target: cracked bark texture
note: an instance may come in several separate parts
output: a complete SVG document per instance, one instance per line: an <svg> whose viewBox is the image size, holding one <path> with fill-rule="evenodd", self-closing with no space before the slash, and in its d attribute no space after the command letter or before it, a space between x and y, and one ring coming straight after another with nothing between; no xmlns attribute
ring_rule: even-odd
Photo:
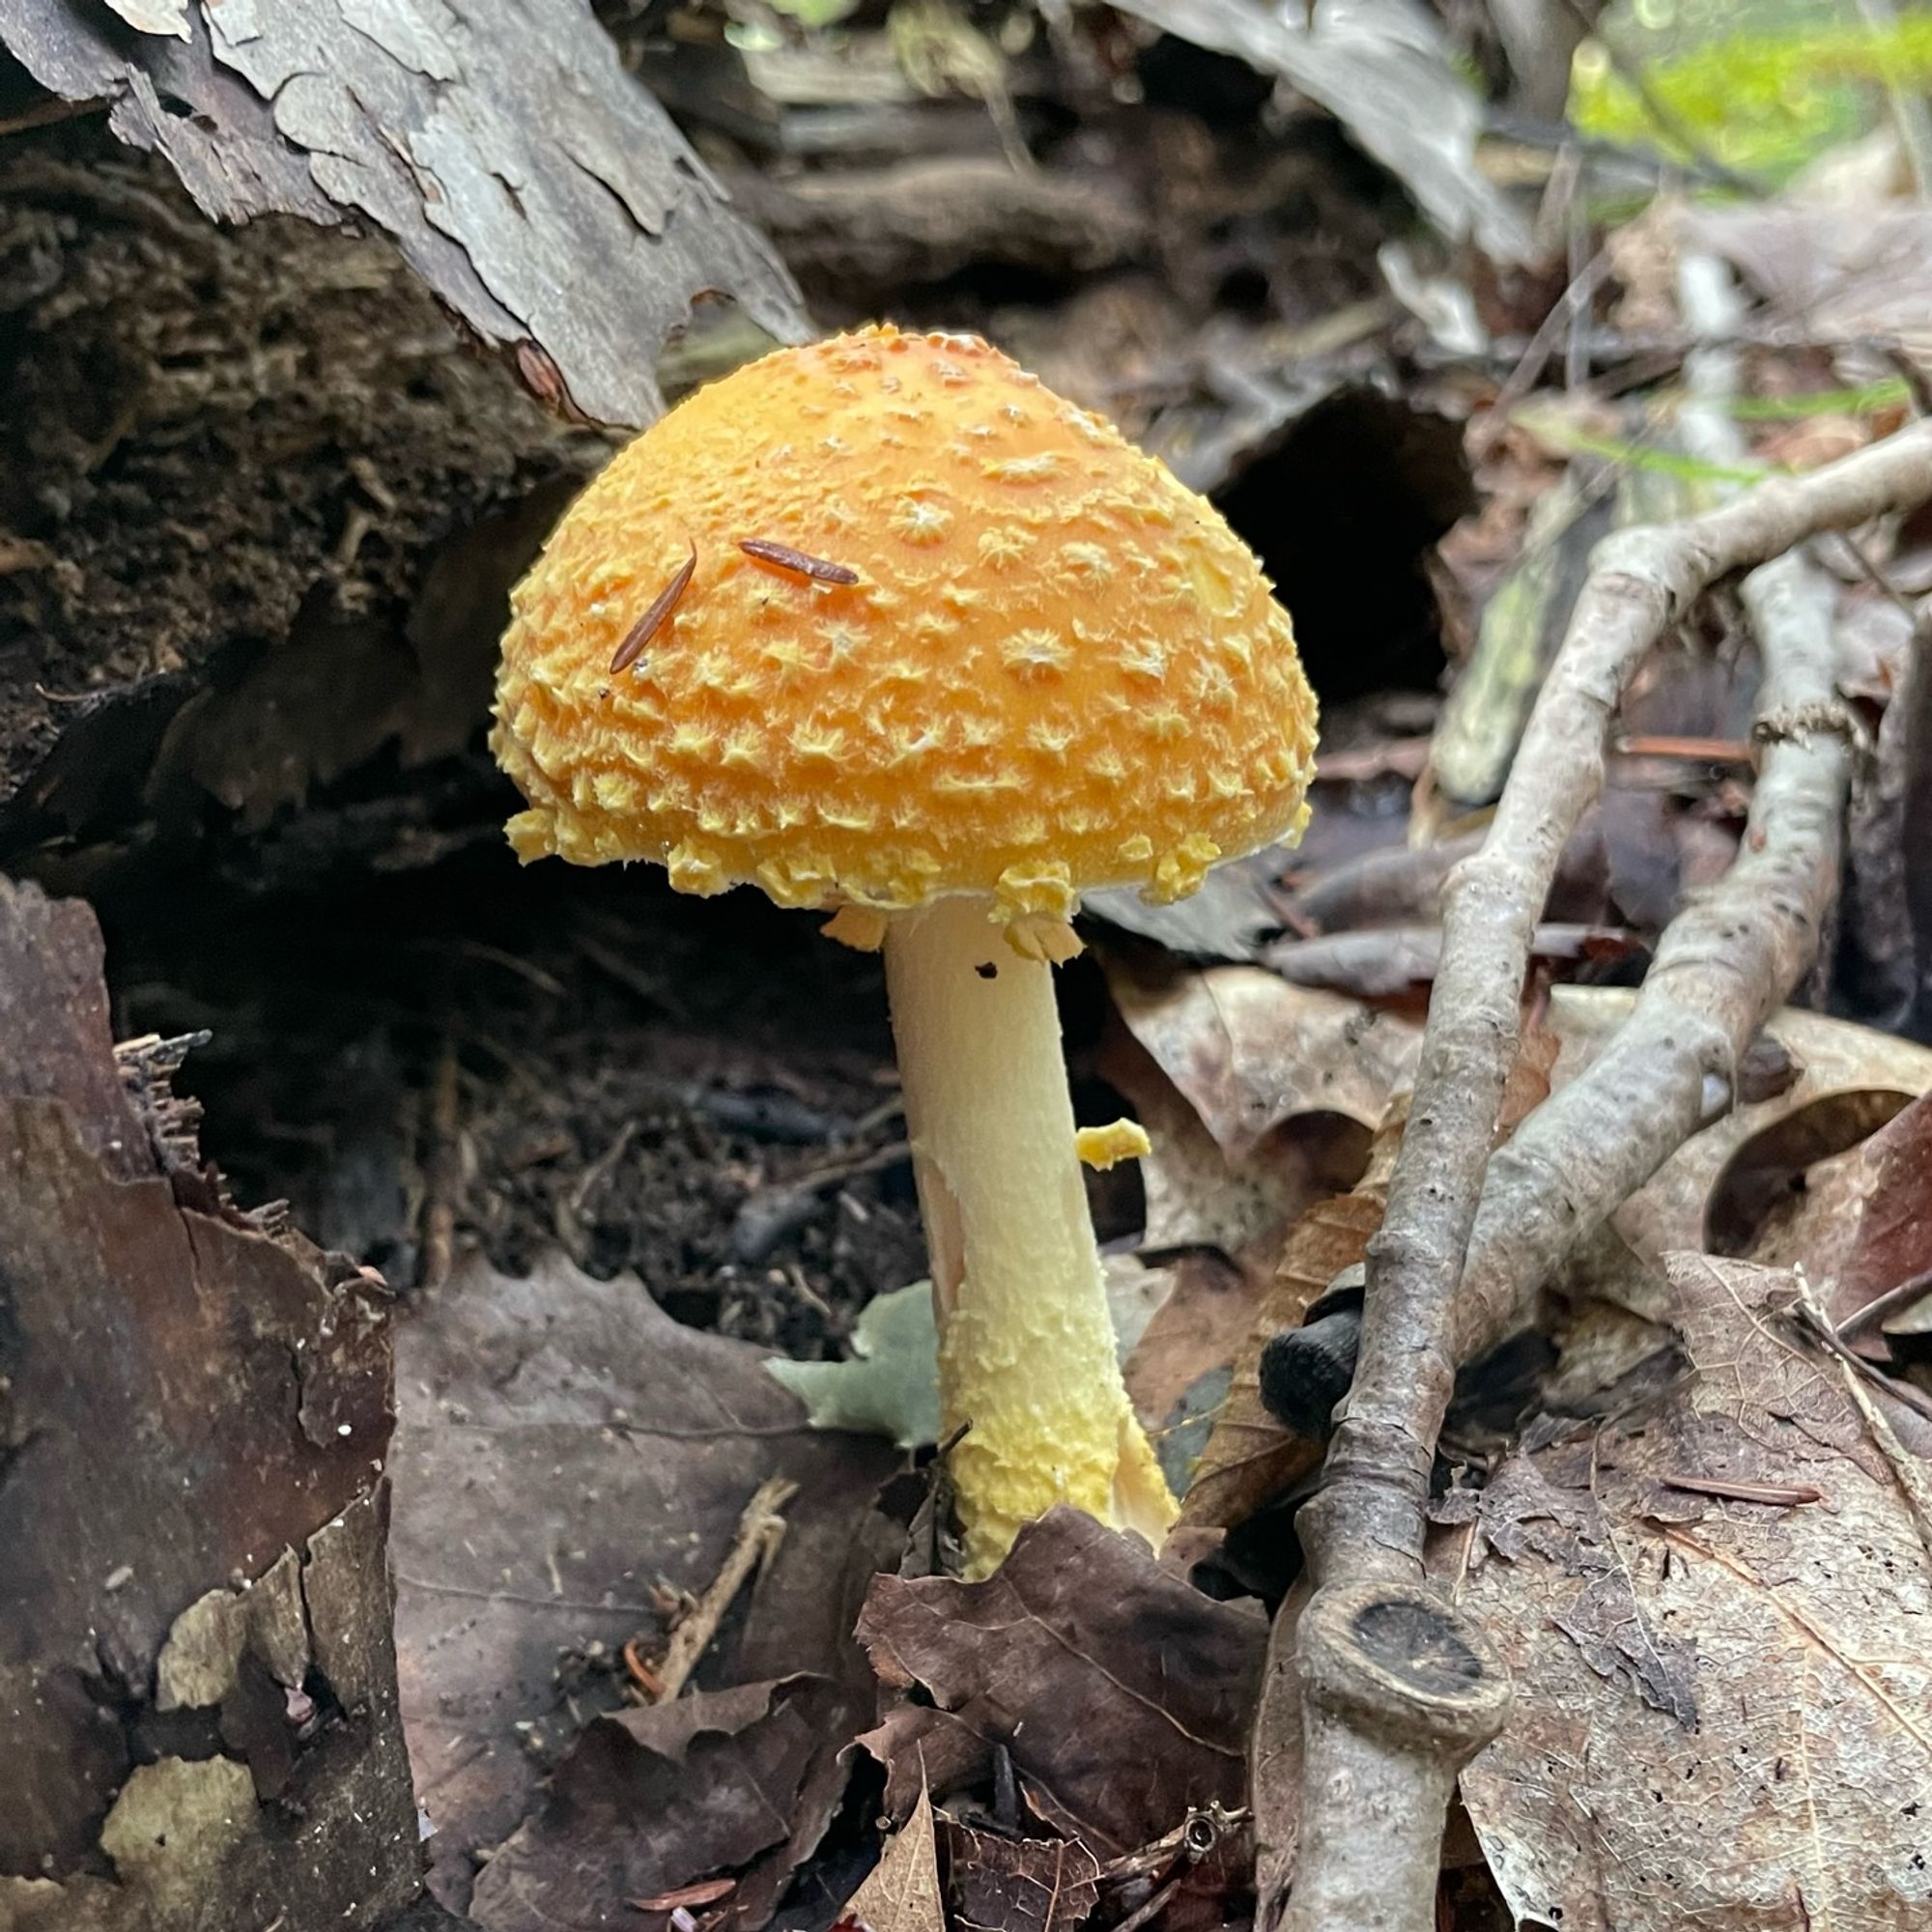
<svg viewBox="0 0 1932 1932"><path fill-rule="evenodd" d="M154 1052L114 1055L96 923L87 908L0 881L0 1700L8 1749L0 1771L0 1923L43 1932L136 1932L273 1924L285 1932L383 1926L412 1901L420 1883L416 1819L396 1701L383 1468L392 1419L386 1293L354 1267L233 1207L210 1170L189 1168Z"/></svg>
<svg viewBox="0 0 1932 1932"><path fill-rule="evenodd" d="M280 213L330 227L352 220L386 235L412 270L481 341L513 354L533 388L595 421L639 427L663 409L653 373L657 355L700 296L728 295L775 337L798 340L804 330L792 281L771 246L745 221L661 108L628 73L583 0L225 0L225 4L123 7L121 19L85 0L0 0L0 40L41 85L66 99L104 101L117 137L163 156L205 214L227 223Z"/></svg>

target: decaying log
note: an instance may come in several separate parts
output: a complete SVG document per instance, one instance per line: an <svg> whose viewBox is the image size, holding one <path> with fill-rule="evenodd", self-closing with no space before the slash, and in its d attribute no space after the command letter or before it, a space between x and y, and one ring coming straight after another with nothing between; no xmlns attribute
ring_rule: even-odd
<svg viewBox="0 0 1932 1932"><path fill-rule="evenodd" d="M803 333L791 282L769 244L748 225L652 97L632 78L584 0L533 10L513 0L468 0L460 10L339 4L286 6L93 5L87 0L0 0L0 43L42 86L68 101L96 103L120 140L163 157L205 215L227 224L275 214L381 234L477 340L504 349L533 385L592 421L641 426L662 409L653 365L700 296L728 295L774 335Z"/></svg>
<svg viewBox="0 0 1932 1932"><path fill-rule="evenodd" d="M389 797L491 781L462 761L486 710L504 591L564 499L609 449L605 438L560 424L502 367L469 354L437 304L385 244L272 216L235 230L210 224L158 162L122 149L97 120L76 120L0 142L0 863L45 872L46 857L113 841L199 838L229 826L259 829L377 759L394 759Z"/></svg>
<svg viewBox="0 0 1932 1932"><path fill-rule="evenodd" d="M393 1420L387 1293L362 1270L232 1205L213 1174L187 1157L185 1111L166 1097L167 1052L149 1042L117 1058L110 1037L99 928L86 907L0 880L0 1700L7 1748L0 1770L0 1924L39 1932L155 1932L236 1926L319 1932L390 1925L419 1890L418 1827L397 1706L387 1568L385 1451Z"/></svg>

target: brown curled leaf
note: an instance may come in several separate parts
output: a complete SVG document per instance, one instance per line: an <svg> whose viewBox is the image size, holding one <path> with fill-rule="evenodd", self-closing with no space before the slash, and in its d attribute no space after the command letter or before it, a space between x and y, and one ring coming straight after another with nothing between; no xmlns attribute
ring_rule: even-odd
<svg viewBox="0 0 1932 1932"><path fill-rule="evenodd" d="M696 554L694 544L685 562L626 636L613 656L610 668L611 674L619 673L634 665L679 602L695 572Z"/></svg>
<svg viewBox="0 0 1932 1932"><path fill-rule="evenodd" d="M820 558L769 539L753 538L739 541L737 547L745 554L756 559L818 582L841 585L855 584L860 582L859 574L849 567Z"/></svg>

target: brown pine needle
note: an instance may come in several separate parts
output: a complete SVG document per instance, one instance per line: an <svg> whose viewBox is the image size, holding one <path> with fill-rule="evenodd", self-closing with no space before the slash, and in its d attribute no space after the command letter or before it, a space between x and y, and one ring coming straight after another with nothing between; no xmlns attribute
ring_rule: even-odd
<svg viewBox="0 0 1932 1932"><path fill-rule="evenodd" d="M737 547L742 553L756 559L818 582L839 585L851 585L860 582L859 573L849 567L817 557L770 539L753 538L739 541Z"/></svg>
<svg viewBox="0 0 1932 1932"><path fill-rule="evenodd" d="M694 545L686 561L623 639L611 662L610 670L613 676L634 665L675 608L689 584L695 572L696 553Z"/></svg>

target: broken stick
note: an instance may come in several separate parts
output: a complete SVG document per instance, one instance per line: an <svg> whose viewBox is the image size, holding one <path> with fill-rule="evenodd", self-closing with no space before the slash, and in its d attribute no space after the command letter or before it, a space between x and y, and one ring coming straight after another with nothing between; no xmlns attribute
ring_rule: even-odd
<svg viewBox="0 0 1932 1932"><path fill-rule="evenodd" d="M797 1483L774 1476L760 1486L743 1511L733 1543L718 1574L696 1604L672 1630L663 1662L654 1673L661 1687L656 1701L668 1702L678 1696L715 1636L729 1606L750 1577L774 1555L786 1528L781 1512L797 1493Z"/></svg>

